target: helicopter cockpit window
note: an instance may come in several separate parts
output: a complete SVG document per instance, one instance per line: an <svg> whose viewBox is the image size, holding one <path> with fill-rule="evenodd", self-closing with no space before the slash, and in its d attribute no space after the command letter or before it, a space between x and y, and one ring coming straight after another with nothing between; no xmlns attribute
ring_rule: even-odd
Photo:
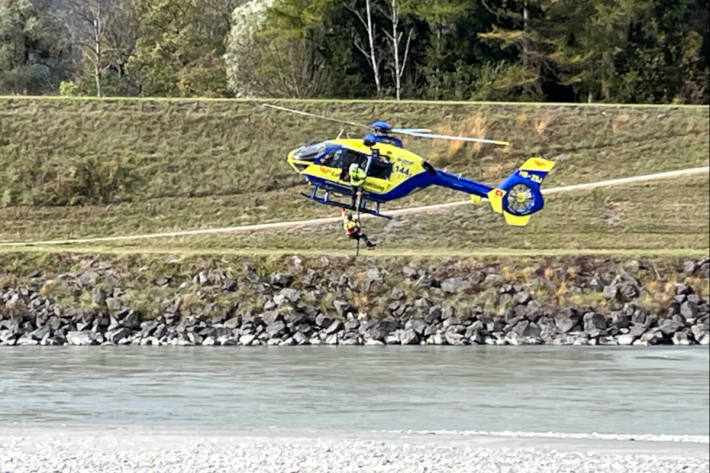
<svg viewBox="0 0 710 473"><path fill-rule="evenodd" d="M295 152L293 157L296 159L301 160L311 161L315 159L322 153L323 153L329 144L328 142L320 142L301 147Z"/></svg>
<svg viewBox="0 0 710 473"><path fill-rule="evenodd" d="M335 168L343 168L343 157L344 153L342 149L336 149L329 152L322 158L321 157L320 163L324 166Z"/></svg>
<svg viewBox="0 0 710 473"><path fill-rule="evenodd" d="M392 164L390 161L386 161L376 157L373 157L368 174L370 176L377 178L383 179L387 179L390 177L392 170Z"/></svg>

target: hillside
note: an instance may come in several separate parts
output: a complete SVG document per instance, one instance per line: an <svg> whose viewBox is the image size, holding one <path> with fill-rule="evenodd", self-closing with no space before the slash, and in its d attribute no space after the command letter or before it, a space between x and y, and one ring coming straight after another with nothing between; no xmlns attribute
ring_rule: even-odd
<svg viewBox="0 0 710 473"><path fill-rule="evenodd" d="M0 107L0 241L115 235L333 216L337 213L298 197L305 185L284 161L287 152L305 142L335 136L343 130L339 124L293 115L260 106L256 101L1 98ZM383 118L398 126L429 127L441 132L484 136L511 141L510 149L445 142L409 141L406 145L441 167L492 183L499 182L528 156L542 155L558 162L544 186L548 187L707 165L709 148L708 107L640 106L610 106L362 101L280 101L281 105L364 123ZM549 196L547 208L524 229L512 229L485 208L465 206L429 214L368 223L368 231L382 243L381 248L421 250L441 248L462 251L479 248L700 248L708 248L708 180L705 175L624 187ZM205 248L350 248L350 241L332 237L337 225L296 231L164 240L141 243L138 247ZM441 190L416 193L392 207L461 200L465 195ZM359 129L345 129L344 133L359 137Z"/></svg>

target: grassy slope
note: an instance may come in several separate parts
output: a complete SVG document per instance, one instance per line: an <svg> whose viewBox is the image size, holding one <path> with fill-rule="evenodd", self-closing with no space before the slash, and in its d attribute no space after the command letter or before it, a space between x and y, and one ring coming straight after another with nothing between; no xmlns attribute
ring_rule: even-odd
<svg viewBox="0 0 710 473"><path fill-rule="evenodd" d="M304 185L285 163L285 153L304 142L336 136L342 129L338 124L287 114L246 101L151 100L84 100L0 98L0 194L6 206L0 208L0 241L136 233L331 216L335 212L296 196ZM556 186L709 164L708 107L677 107L585 106L404 102L288 102L286 106L366 123L380 117L400 126L432 127L438 131L488 136L513 142L510 150L445 142L410 141L409 146L439 166L495 184L531 155L543 155L559 162L545 185ZM458 208L430 215L402 217L390 222L368 222L367 229L386 249L428 250L441 248L465 252L481 248L708 248L708 177L701 176L627 187L550 196L546 210L525 229L510 228L486 209ZM352 243L337 235L337 225L265 234L201 237L140 242L140 246L194 249L215 248L299 248L348 249ZM36 204L67 196L82 183L82 163L112 163L94 179L118 184L107 205L45 206ZM461 199L466 197L443 189L418 193L393 205L399 207ZM111 169L127 170L125 178L116 178ZM345 130L357 137L358 129Z"/></svg>

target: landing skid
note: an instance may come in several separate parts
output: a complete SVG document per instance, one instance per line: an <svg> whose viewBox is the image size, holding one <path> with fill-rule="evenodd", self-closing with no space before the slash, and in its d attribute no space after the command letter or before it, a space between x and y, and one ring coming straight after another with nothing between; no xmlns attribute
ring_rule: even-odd
<svg viewBox="0 0 710 473"><path fill-rule="evenodd" d="M366 199L361 199L359 209L351 203L346 203L330 199L327 190L323 197L319 197L318 195L319 186L314 186L313 190L311 194L301 193L301 195L314 201L320 204L343 208L357 212L364 213L387 219L391 219L391 216L381 214L379 208L379 203L376 203L376 209L371 209L366 207L367 201Z"/></svg>

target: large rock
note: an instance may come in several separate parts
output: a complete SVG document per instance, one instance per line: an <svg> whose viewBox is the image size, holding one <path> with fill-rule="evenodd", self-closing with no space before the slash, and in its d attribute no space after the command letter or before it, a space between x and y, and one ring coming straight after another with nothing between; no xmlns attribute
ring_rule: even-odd
<svg viewBox="0 0 710 473"><path fill-rule="evenodd" d="M411 328L420 336L424 334L426 330L429 325L421 318L416 318L411 321Z"/></svg>
<svg viewBox="0 0 710 473"><path fill-rule="evenodd" d="M282 320L277 320L267 325L266 329L266 333L268 334L270 338L274 338L284 333L286 329L286 323Z"/></svg>
<svg viewBox="0 0 710 473"><path fill-rule="evenodd" d="M135 312L131 310L123 318L119 320L120 326L133 330L140 328L140 319L139 315Z"/></svg>
<svg viewBox="0 0 710 473"><path fill-rule="evenodd" d="M658 328L664 335L668 336L672 336L676 332L684 326L680 323L671 319L665 319L660 322Z"/></svg>
<svg viewBox="0 0 710 473"><path fill-rule="evenodd" d="M580 320L579 314L574 311L570 309L565 309L555 314L554 318L555 326L560 333L567 333L572 330L574 326L578 324Z"/></svg>
<svg viewBox="0 0 710 473"><path fill-rule="evenodd" d="M607 321L605 317L601 314L594 312L590 312L585 314L583 318L584 326L584 330L587 332L603 331L607 329Z"/></svg>
<svg viewBox="0 0 710 473"><path fill-rule="evenodd" d="M119 298L111 297L110 297L106 299L106 305L109 311L113 312L117 312L121 310L122 306L122 304Z"/></svg>
<svg viewBox="0 0 710 473"><path fill-rule="evenodd" d="M92 345L94 342L94 340L89 332L71 331L67 333L66 338L68 344L73 345L81 346Z"/></svg>
<svg viewBox="0 0 710 473"><path fill-rule="evenodd" d="M118 344L122 340L130 336L131 332L128 328L121 328L107 333L107 339L110 343L114 344Z"/></svg>
<svg viewBox="0 0 710 473"><path fill-rule="evenodd" d="M282 272L276 272L271 274L270 280L272 285L284 287L289 286L293 282L294 278L290 273Z"/></svg>
<svg viewBox="0 0 710 473"><path fill-rule="evenodd" d="M347 301L340 299L336 299L333 303L334 307L336 311L340 316L344 316L347 312L351 310L351 306L350 305Z"/></svg>
<svg viewBox="0 0 710 473"><path fill-rule="evenodd" d="M635 341L637 337L629 333L627 334L618 335L617 340L618 345L632 345L634 341Z"/></svg>
<svg viewBox="0 0 710 473"><path fill-rule="evenodd" d="M300 299L301 295L301 291L293 288L283 288L279 293L279 295L289 302L294 303ZM276 301L276 296L275 299Z"/></svg>
<svg viewBox="0 0 710 473"><path fill-rule="evenodd" d="M698 313L698 307L696 303L690 301L686 301L681 304L680 309L680 314L687 319L688 318L693 318L697 317Z"/></svg>
<svg viewBox="0 0 710 473"><path fill-rule="evenodd" d="M444 334L444 338L447 344L452 345L461 345L465 344L467 340L465 338L463 334L458 333L451 331L446 331Z"/></svg>
<svg viewBox="0 0 710 473"><path fill-rule="evenodd" d="M333 320L333 319L325 314L319 314L315 319L315 323L318 327L323 328L330 326Z"/></svg>
<svg viewBox="0 0 710 473"><path fill-rule="evenodd" d="M674 333L672 337L672 341L674 345L689 345L693 343L690 333L689 329L684 329Z"/></svg>
<svg viewBox="0 0 710 473"><path fill-rule="evenodd" d="M334 320L326 329L325 332L328 336L329 335L339 332L343 329L343 325L342 321L338 320Z"/></svg>
<svg viewBox="0 0 710 473"><path fill-rule="evenodd" d="M399 336L399 340L402 345L419 344L419 338L416 332L412 329L405 329L400 332Z"/></svg>
<svg viewBox="0 0 710 473"><path fill-rule="evenodd" d="M539 326L535 323L525 320L521 321L513 327L512 332L516 334L521 338L526 338L531 337L535 338L540 336L541 330Z"/></svg>
<svg viewBox="0 0 710 473"><path fill-rule="evenodd" d="M471 288L471 283L463 278L457 277L452 278L448 278L442 281L441 282L440 286L443 291L449 293L460 293L465 291Z"/></svg>

